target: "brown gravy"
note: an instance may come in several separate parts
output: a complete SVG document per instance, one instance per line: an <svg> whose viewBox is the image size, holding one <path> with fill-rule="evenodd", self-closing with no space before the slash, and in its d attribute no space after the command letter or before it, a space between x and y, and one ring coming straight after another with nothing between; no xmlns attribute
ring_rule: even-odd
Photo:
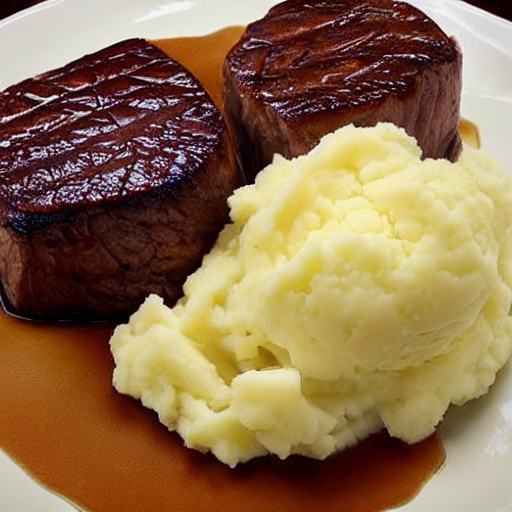
<svg viewBox="0 0 512 512"><path fill-rule="evenodd" d="M295 457L283 461L267 458L256 460L232 470L219 463L213 458L184 448L179 437L169 432L158 422L154 413L145 409L136 401L116 393L111 385L112 362L108 345L112 326L75 327L42 325L11 318L0 311L0 446L43 485L91 512L296 512L313 510L355 512L374 512L396 506L411 499L444 462L444 452L440 436L436 434L419 444L408 446L383 434L373 436L355 447L321 462ZM223 56L240 34L241 27L232 27L208 36L157 41L160 46L192 70L205 85L215 100L220 102L219 76Z"/></svg>
<svg viewBox="0 0 512 512"><path fill-rule="evenodd" d="M241 36L244 30L243 26L231 26L208 35L199 37L186 37L151 41L183 65L196 76L215 102L217 106L222 107L221 87L222 79L222 66L224 58L229 50Z"/></svg>

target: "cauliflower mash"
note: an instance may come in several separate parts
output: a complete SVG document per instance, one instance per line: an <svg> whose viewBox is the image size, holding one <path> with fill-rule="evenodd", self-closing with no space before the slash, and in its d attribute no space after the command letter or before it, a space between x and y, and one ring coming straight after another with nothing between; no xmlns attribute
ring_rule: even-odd
<svg viewBox="0 0 512 512"><path fill-rule="evenodd" d="M512 297L512 184L503 170L486 152L466 146L457 164L442 160L421 160L418 145L404 131L388 123L372 128L345 127L325 137L310 154L288 161L279 156L257 176L256 183L236 190L229 200L232 223L226 226L200 268L186 281L183 298L171 309L158 296L150 296L126 325L117 326L110 343L116 364L112 381L119 392L131 395L158 413L161 422L179 433L188 447L210 452L229 466L269 453L284 458L294 453L322 459L384 427L393 435L411 444L431 434L451 404L461 404L485 393L512 352L512 321L509 315Z"/></svg>

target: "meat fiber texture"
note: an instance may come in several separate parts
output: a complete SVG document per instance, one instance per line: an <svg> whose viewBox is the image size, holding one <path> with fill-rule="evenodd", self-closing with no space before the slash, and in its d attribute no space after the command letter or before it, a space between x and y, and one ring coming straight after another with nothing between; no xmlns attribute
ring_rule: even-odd
<svg viewBox="0 0 512 512"><path fill-rule="evenodd" d="M444 160L423 159L415 140L390 123L370 128L345 127L325 137L310 154L289 160L276 156L273 163L259 174L254 184L236 190L229 200L232 223L226 226L200 268L186 280L184 296L171 310L152 294L126 324L117 327L110 341L116 365L112 381L119 392L131 395L158 413L161 422L179 433L189 448L211 452L229 466L269 453L285 458L294 453L321 459L385 427L390 434L412 444L432 434L451 404L462 404L486 393L512 352L512 321L509 315L512 297L512 185L504 170L485 151L465 147L457 164Z"/></svg>

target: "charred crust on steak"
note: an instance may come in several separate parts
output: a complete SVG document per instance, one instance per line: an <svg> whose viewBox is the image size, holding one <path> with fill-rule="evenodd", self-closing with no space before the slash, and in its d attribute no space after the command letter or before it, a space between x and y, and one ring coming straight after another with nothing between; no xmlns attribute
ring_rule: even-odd
<svg viewBox="0 0 512 512"><path fill-rule="evenodd" d="M461 145L458 130L462 56L457 43L423 12L404 2L391 0L288 0L275 6L261 19L249 25L239 41L228 54L224 65L225 83L224 94L227 118L239 147L244 165L250 179L263 166L269 163L275 151L289 157L306 152L325 134L344 124L371 125L379 121L395 122L417 138L426 157L457 159ZM435 116L442 116L442 121L436 121Z"/></svg>
<svg viewBox="0 0 512 512"><path fill-rule="evenodd" d="M0 97L0 125L2 129L2 141L0 145L0 190L2 221L23 232L38 228L46 223L62 219L63 215L96 205L135 199L146 194L177 194L182 183L186 183L219 142L224 123L220 113L204 90L190 73L155 46L141 39L133 39L115 45L53 71L25 81L4 91Z"/></svg>
<svg viewBox="0 0 512 512"><path fill-rule="evenodd" d="M135 310L149 293L159 293L170 304L181 295L181 287L188 274L195 270L229 217L226 199L242 181L234 150L222 115L202 86L190 72L154 45L142 39L128 39L11 87L0 93L0 275L3 288L3 302L12 314L43 320L99 320L124 318Z"/></svg>

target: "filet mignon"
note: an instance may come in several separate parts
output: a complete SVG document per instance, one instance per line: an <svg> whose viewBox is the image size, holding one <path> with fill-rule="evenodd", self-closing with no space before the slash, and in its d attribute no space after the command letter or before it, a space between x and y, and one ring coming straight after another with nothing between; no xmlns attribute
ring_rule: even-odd
<svg viewBox="0 0 512 512"><path fill-rule="evenodd" d="M455 40L449 37L425 14L407 3L391 0L288 0L275 6L261 19L249 25L239 41L228 54L224 66L224 95L226 119L235 139L244 169L249 180L278 153L290 158L308 152L323 135L343 125L369 126L381 121L391 122L402 127L417 139L425 157L457 159L462 144L458 133L462 72L462 54Z"/></svg>
<svg viewBox="0 0 512 512"><path fill-rule="evenodd" d="M124 318L136 309L149 292L159 293L170 304L180 296L183 281L199 264L228 218L227 198L241 182L241 175L224 121L218 109L198 81L183 67L155 46L142 39L130 39L83 57L61 68L24 81L0 93L0 271L4 304L11 313L30 318L46 320L100 320Z"/></svg>

